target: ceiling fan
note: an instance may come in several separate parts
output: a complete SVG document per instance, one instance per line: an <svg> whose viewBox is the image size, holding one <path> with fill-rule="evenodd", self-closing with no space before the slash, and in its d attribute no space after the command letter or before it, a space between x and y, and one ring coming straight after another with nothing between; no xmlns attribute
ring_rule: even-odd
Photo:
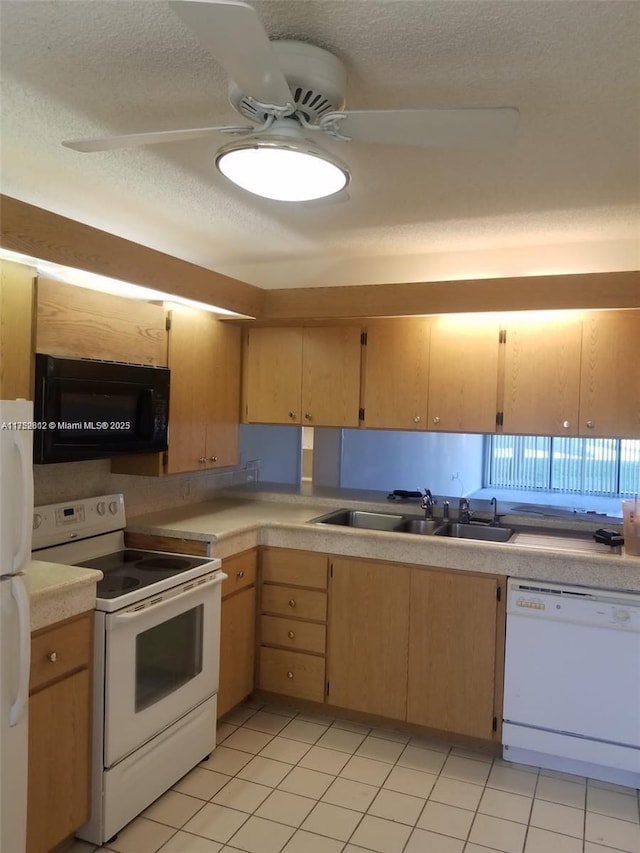
<svg viewBox="0 0 640 853"><path fill-rule="evenodd" d="M519 115L516 108L407 109L345 111L346 68L340 59L327 51L310 44L294 41L270 41L254 8L242 0L171 0L169 6L223 67L230 78L229 97L233 107L253 124L240 126L207 127L128 134L99 138L62 141L64 146L85 153L209 137L238 137L217 150L215 160L218 171L246 190L274 200L299 201L320 198L344 191L351 179L348 166L313 141L325 135L338 141L426 147L501 148L513 143Z"/></svg>

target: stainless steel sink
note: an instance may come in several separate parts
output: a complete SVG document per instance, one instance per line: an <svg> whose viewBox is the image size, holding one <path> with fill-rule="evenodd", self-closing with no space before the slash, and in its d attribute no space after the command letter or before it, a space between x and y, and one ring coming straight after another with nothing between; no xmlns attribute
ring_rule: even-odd
<svg viewBox="0 0 640 853"><path fill-rule="evenodd" d="M514 533L514 530L506 527L483 525L471 523L466 524L462 523L447 523L434 531L434 535L493 542L508 542Z"/></svg>
<svg viewBox="0 0 640 853"><path fill-rule="evenodd" d="M441 527L446 526L442 519L435 519L405 518L394 530L400 532L427 535L435 535Z"/></svg>
<svg viewBox="0 0 640 853"><path fill-rule="evenodd" d="M328 524L345 526L356 528L387 531L394 531L403 520L403 515L373 512L343 509L311 520L314 522Z"/></svg>

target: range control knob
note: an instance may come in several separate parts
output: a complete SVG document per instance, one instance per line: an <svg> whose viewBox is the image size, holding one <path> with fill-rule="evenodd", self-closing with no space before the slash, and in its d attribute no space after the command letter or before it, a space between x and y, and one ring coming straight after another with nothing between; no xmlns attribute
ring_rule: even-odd
<svg viewBox="0 0 640 853"><path fill-rule="evenodd" d="M105 502L102 501L97 504L97 512L99 516L104 516L106 512L106 506Z"/></svg>
<svg viewBox="0 0 640 853"><path fill-rule="evenodd" d="M110 514L114 515L117 513L118 509L118 503L115 501L111 501L109 504L109 510Z"/></svg>
<svg viewBox="0 0 640 853"><path fill-rule="evenodd" d="M624 610L617 610L614 615L615 620L619 623L627 623L630 619L630 615L628 611Z"/></svg>
<svg viewBox="0 0 640 853"><path fill-rule="evenodd" d="M42 522L42 517L39 513L35 513L33 517L33 528L34 530L39 528Z"/></svg>

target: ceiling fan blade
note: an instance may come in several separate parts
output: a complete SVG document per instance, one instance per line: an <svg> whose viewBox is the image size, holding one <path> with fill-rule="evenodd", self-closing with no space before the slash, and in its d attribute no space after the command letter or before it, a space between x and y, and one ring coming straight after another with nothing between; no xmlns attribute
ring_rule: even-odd
<svg viewBox="0 0 640 853"><path fill-rule="evenodd" d="M514 143L519 114L516 108L498 108L433 109L415 110L346 111L345 118L337 124L338 132L357 142L426 147L450 147L471 149L504 148ZM332 113L324 115L322 123L330 124Z"/></svg>
<svg viewBox="0 0 640 853"><path fill-rule="evenodd" d="M213 127L139 133L120 135L105 137L62 141L62 145L71 149L85 153L143 146L171 142L178 142L210 136L216 136L222 133L248 133L256 130L255 126L245 127Z"/></svg>
<svg viewBox="0 0 640 853"><path fill-rule="evenodd" d="M247 95L262 103L284 106L293 102L293 97L267 35L255 10L249 5L239 0L173 0L169 4L174 12L221 65L235 84Z"/></svg>

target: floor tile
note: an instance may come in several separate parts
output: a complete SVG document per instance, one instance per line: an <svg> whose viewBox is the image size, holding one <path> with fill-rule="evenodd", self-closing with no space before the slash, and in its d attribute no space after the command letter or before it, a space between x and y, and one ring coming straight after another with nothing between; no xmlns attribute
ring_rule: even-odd
<svg viewBox="0 0 640 853"><path fill-rule="evenodd" d="M603 846L592 842L586 841L584 845L584 853L625 853L625 851L622 851L617 848L613 848L608 846Z"/></svg>
<svg viewBox="0 0 640 853"><path fill-rule="evenodd" d="M636 853L640 848L640 825L587 811L586 818L585 838L589 841L632 853Z"/></svg>
<svg viewBox="0 0 640 853"><path fill-rule="evenodd" d="M446 755L445 753L409 745L407 746L399 757L397 762L398 766L406 767L417 770L438 774L441 770L446 760Z"/></svg>
<svg viewBox="0 0 640 853"><path fill-rule="evenodd" d="M584 811L582 810L558 804L535 799L531 814L530 825L583 839L584 825Z"/></svg>
<svg viewBox="0 0 640 853"><path fill-rule="evenodd" d="M404 743L372 736L368 736L360 745L356 751L355 755L394 764L403 751L404 747Z"/></svg>
<svg viewBox="0 0 640 853"><path fill-rule="evenodd" d="M353 732L362 734L366 736L370 733L371 729L368 725L345 719L337 719L333 721L333 727Z"/></svg>
<svg viewBox="0 0 640 853"><path fill-rule="evenodd" d="M328 725L322 725L313 722L309 722L299 719L294 719L289 722L285 728L281 730L280 735L283 737L312 744L316 742L325 732L328 728Z"/></svg>
<svg viewBox="0 0 640 853"><path fill-rule="evenodd" d="M302 824L303 829L330 837L337 840L346 841L350 838L356 827L362 818L362 814L356 811L320 801Z"/></svg>
<svg viewBox="0 0 640 853"><path fill-rule="evenodd" d="M237 726L233 725L229 723L222 722L218 722L216 729L216 742L219 746L225 739L237 729Z"/></svg>
<svg viewBox="0 0 640 853"><path fill-rule="evenodd" d="M256 709L244 705L240 705L227 714L222 718L222 722L240 726L244 724L252 715L256 713Z"/></svg>
<svg viewBox="0 0 640 853"><path fill-rule="evenodd" d="M254 816L249 818L235 834L231 840L230 845L248 853L279 853L293 834L294 829L290 827Z"/></svg>
<svg viewBox="0 0 640 853"><path fill-rule="evenodd" d="M335 779L335 776L304 768L295 767L284 779L278 786L279 789L287 791L316 799L320 798Z"/></svg>
<svg viewBox="0 0 640 853"><path fill-rule="evenodd" d="M471 759L481 761L485 763L492 764L494 759L493 755L492 755L480 750L468 749L456 746L453 746L450 754Z"/></svg>
<svg viewBox="0 0 640 853"><path fill-rule="evenodd" d="M580 839L571 837L535 827L530 827L527 833L525 848L524 853L582 853L582 842Z"/></svg>
<svg viewBox="0 0 640 853"><path fill-rule="evenodd" d="M325 726L330 726L334 723L334 718L328 714L320 712L315 713L306 711L303 711L297 714L297 719L315 723Z"/></svg>
<svg viewBox="0 0 640 853"><path fill-rule="evenodd" d="M419 828L459 839L466 840L474 818L474 812L431 801L426 804L417 824Z"/></svg>
<svg viewBox="0 0 640 853"><path fill-rule="evenodd" d="M249 813L253 813L272 792L272 788L236 777L230 780L212 799L213 803Z"/></svg>
<svg viewBox="0 0 640 853"><path fill-rule="evenodd" d="M338 775L345 778L378 786L382 785L384 781L391 771L392 765L387 763L359 756L352 756Z"/></svg>
<svg viewBox="0 0 640 853"><path fill-rule="evenodd" d="M358 732L354 732L332 726L317 740L317 745L323 747L350 753L354 753L355 751L365 738L365 734Z"/></svg>
<svg viewBox="0 0 640 853"><path fill-rule="evenodd" d="M275 714L287 717L291 719L298 716L298 709L293 706L282 703L267 703L261 707L261 710L267 713Z"/></svg>
<svg viewBox="0 0 640 853"><path fill-rule="evenodd" d="M477 814L474 820L468 841L507 853L522 853L525 838L526 826L521 824L485 815Z"/></svg>
<svg viewBox="0 0 640 853"><path fill-rule="evenodd" d="M183 831L221 842L227 842L247 819L247 814L213 803L207 803L185 826Z"/></svg>
<svg viewBox="0 0 640 853"><path fill-rule="evenodd" d="M482 785L486 783L491 767L487 763L453 755L449 755L441 771L442 775L449 778L453 778L470 783Z"/></svg>
<svg viewBox="0 0 640 853"><path fill-rule="evenodd" d="M284 717L280 714L270 714L265 711L258 711L244 724L243 728L248 729L252 729L258 732L264 732L267 734L277 735L279 731L287 725L287 717Z"/></svg>
<svg viewBox="0 0 640 853"><path fill-rule="evenodd" d="M256 811L256 816L295 827L299 827L316 804L316 800L288 792L275 790L269 796Z"/></svg>
<svg viewBox="0 0 640 853"><path fill-rule="evenodd" d="M482 796L484 788L481 786L442 777L439 777L430 795L431 800L455 806L466 809L476 810Z"/></svg>
<svg viewBox="0 0 640 853"><path fill-rule="evenodd" d="M234 749L249 753L257 754L272 739L273 735L269 733L253 730L243 726L230 735L225 741L225 747Z"/></svg>
<svg viewBox="0 0 640 853"><path fill-rule="evenodd" d="M448 743L440 739L423 736L412 736L409 741L409 745L420 748L429 749L447 754L451 751L451 744Z"/></svg>
<svg viewBox="0 0 640 853"><path fill-rule="evenodd" d="M588 787L587 792L587 810L612 817L637 823L640 821L637 796L624 794L602 788Z"/></svg>
<svg viewBox="0 0 640 853"><path fill-rule="evenodd" d="M175 791L169 790L143 812L143 816L150 819L174 828L181 828L203 805L203 800Z"/></svg>
<svg viewBox="0 0 640 853"><path fill-rule="evenodd" d="M209 760L198 765L203 769L214 771L231 776L235 775L252 757L252 753L248 751L244 752L237 749L231 748L226 744L217 748Z"/></svg>
<svg viewBox="0 0 640 853"><path fill-rule="evenodd" d="M237 774L239 778L246 779L264 785L275 787L279 784L292 769L291 765L268 758L260 756L256 756Z"/></svg>
<svg viewBox="0 0 640 853"><path fill-rule="evenodd" d="M366 812L377 794L379 789L375 786L353 781L338 777L330 786L322 797L322 801L341 806L361 812Z"/></svg>
<svg viewBox="0 0 640 853"><path fill-rule="evenodd" d="M93 853L98 849L96 845L79 839L74 839L73 843L69 847L65 848L64 853Z"/></svg>
<svg viewBox="0 0 640 853"><path fill-rule="evenodd" d="M343 843L339 841L311 833L304 830L297 830L283 850L283 853L340 853L343 849Z"/></svg>
<svg viewBox="0 0 640 853"><path fill-rule="evenodd" d="M273 738L259 753L260 756L292 764L297 764L310 748L308 743L293 740L279 736Z"/></svg>
<svg viewBox="0 0 640 853"><path fill-rule="evenodd" d="M424 799L389 790L381 789L368 809L368 814L410 825L415 825L425 803Z"/></svg>
<svg viewBox="0 0 640 853"><path fill-rule="evenodd" d="M336 775L340 772L349 760L349 754L335 750L325 748L318 746L313 746L309 750L299 762L299 766Z"/></svg>
<svg viewBox="0 0 640 853"><path fill-rule="evenodd" d="M638 789L631 788L609 782L589 778L586 781L587 787L592 788L590 787L600 788L624 794L631 795L636 793Z"/></svg>
<svg viewBox="0 0 640 853"><path fill-rule="evenodd" d="M370 736L407 744L411 738L410 733L394 729L389 729L381 727L375 727L370 731Z"/></svg>
<svg viewBox="0 0 640 853"><path fill-rule="evenodd" d="M403 853L462 853L464 846L463 841L417 828L412 833L408 843Z"/></svg>
<svg viewBox="0 0 640 853"><path fill-rule="evenodd" d="M218 842L188 833L183 831L179 831L161 848L160 853L219 853L222 849L222 844Z"/></svg>
<svg viewBox="0 0 640 853"><path fill-rule="evenodd" d="M572 781L543 776L539 776L535 792L535 798L558 803L564 805L584 809L585 805L585 796L586 788L584 784L579 784Z"/></svg>
<svg viewBox="0 0 640 853"><path fill-rule="evenodd" d="M173 786L173 790L177 791L183 794L198 798L202 800L210 800L232 777L225 774L201 769L201 767L196 767Z"/></svg>
<svg viewBox="0 0 640 853"><path fill-rule="evenodd" d="M377 853L401 853L411 832L411 828L402 824L367 815L361 821L350 840L353 845L365 847Z"/></svg>
<svg viewBox="0 0 640 853"><path fill-rule="evenodd" d="M493 765L487 780L487 786L493 788L532 797L536 789L537 775L526 771L514 769L500 765Z"/></svg>
<svg viewBox="0 0 640 853"><path fill-rule="evenodd" d="M175 829L142 817L138 817L119 832L116 838L110 842L110 848L118 853L156 853L167 840L175 833Z"/></svg>
<svg viewBox="0 0 640 853"><path fill-rule="evenodd" d="M529 822L532 805L532 798L521 795L489 788L486 787L477 810L481 813L525 824Z"/></svg>
<svg viewBox="0 0 640 853"><path fill-rule="evenodd" d="M414 796L421 797L426 799L429 795L433 787L437 777L431 774L396 766L392 770L385 781L383 787L392 790Z"/></svg>

